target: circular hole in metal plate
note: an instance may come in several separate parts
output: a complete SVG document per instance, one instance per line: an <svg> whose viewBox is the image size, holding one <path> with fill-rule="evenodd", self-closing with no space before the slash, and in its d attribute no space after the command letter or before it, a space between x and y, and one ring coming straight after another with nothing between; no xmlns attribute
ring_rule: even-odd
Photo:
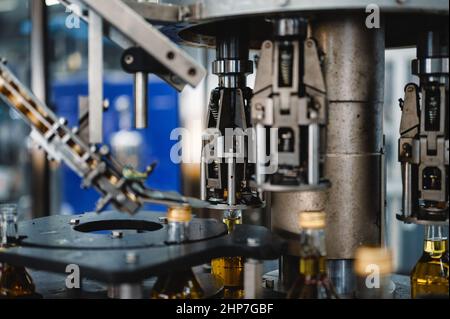
<svg viewBox="0 0 450 319"><path fill-rule="evenodd" d="M74 228L74 230L85 233L109 234L112 231L129 231L139 233L149 232L156 231L164 227L160 224L155 222L140 220L128 220L125 219L121 220L104 220L88 222L77 225Z"/></svg>

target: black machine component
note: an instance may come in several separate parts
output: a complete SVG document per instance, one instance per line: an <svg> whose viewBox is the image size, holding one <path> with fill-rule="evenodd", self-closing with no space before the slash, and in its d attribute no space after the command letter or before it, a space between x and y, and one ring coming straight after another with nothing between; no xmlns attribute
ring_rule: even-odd
<svg viewBox="0 0 450 319"><path fill-rule="evenodd" d="M166 272L202 264L218 257L239 255L255 259L278 259L284 244L266 228L258 226L238 225L233 233L227 234L227 225L212 219L193 219L190 226L188 243L179 245L166 244L167 228L164 222L164 214L141 211L131 218L118 212L105 212L101 215L93 213L76 216L66 216L58 215L19 223L19 240L17 246L2 250L0 254L0 262L52 272L65 273L67 265L74 264L79 266L82 277L110 284L141 282L152 276L163 274Z"/></svg>
<svg viewBox="0 0 450 319"><path fill-rule="evenodd" d="M420 84L408 84L405 89L405 98L399 102L402 110L399 145L399 158L402 168L403 192L403 207L402 214L397 217L406 222L420 223L437 222L448 222L449 204L448 168L449 162L449 134L448 130L449 88L449 69L448 24L444 27L425 32L420 35L417 46L417 59L412 62L413 74L419 77Z"/></svg>
<svg viewBox="0 0 450 319"><path fill-rule="evenodd" d="M208 129L203 138L201 192L202 199L211 202L210 208L239 210L251 207L260 207L262 203L250 181L255 172L255 165L249 161L249 142L251 138L250 103L252 96L252 90L246 86L246 76L254 71L252 61L248 61L249 48L248 40L244 34L232 28L225 33L217 35L216 46L216 53L217 59L213 63L213 73L219 76L219 86L212 91L207 114L207 123Z"/></svg>

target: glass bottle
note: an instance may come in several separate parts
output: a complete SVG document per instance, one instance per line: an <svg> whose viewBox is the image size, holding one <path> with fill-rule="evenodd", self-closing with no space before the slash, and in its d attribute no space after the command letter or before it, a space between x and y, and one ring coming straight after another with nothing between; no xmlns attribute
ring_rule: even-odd
<svg viewBox="0 0 450 319"><path fill-rule="evenodd" d="M289 291L286 298L293 299L337 299L339 298L327 274L326 262L325 237L325 220L326 216L324 212L320 211L308 212L301 212L298 219L300 230L300 240L299 269L298 277Z"/></svg>
<svg viewBox="0 0 450 319"><path fill-rule="evenodd" d="M35 287L31 277L23 266L14 266L3 262L0 273L0 296L6 298L14 298L29 297L35 295ZM13 204L0 205L0 222L1 244L1 249L7 249L16 245L18 239L17 216L17 206Z"/></svg>
<svg viewBox="0 0 450 319"><path fill-rule="evenodd" d="M448 239L443 232L443 226L437 225L425 225L425 231L424 246L423 253L419 260L413 269L411 275L411 294L412 298L443 297L449 298L449 262Z"/></svg>
<svg viewBox="0 0 450 319"><path fill-rule="evenodd" d="M356 276L356 299L385 299L392 298L393 288L391 283L392 263L392 254L390 250L380 247L361 247L356 250L354 268Z"/></svg>
<svg viewBox="0 0 450 319"><path fill-rule="evenodd" d="M189 268L183 271L176 271L170 272L159 277L156 282L151 293L151 299L198 299L203 298L204 294L203 290L191 268ZM192 212L190 207L186 206L178 206L174 207L170 207L167 214L168 224L168 233L167 244L180 244L186 242L189 238L189 223L192 218Z"/></svg>
<svg viewBox="0 0 450 319"><path fill-rule="evenodd" d="M223 296L226 299L240 299L244 298L244 261L242 257L236 256L238 257L224 257L213 259L211 262L211 273L221 279L224 285ZM223 221L227 226L229 234L234 230L235 226L242 223L242 216L241 211L225 211Z"/></svg>

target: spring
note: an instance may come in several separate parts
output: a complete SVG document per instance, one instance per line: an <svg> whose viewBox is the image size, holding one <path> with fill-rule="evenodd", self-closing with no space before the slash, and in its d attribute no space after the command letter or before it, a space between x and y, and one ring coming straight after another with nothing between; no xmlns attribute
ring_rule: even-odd
<svg viewBox="0 0 450 319"><path fill-rule="evenodd" d="M291 85L292 78L292 65L293 63L292 58L292 54L293 53L288 50L284 50L281 52L280 59L280 77L282 86L287 86Z"/></svg>

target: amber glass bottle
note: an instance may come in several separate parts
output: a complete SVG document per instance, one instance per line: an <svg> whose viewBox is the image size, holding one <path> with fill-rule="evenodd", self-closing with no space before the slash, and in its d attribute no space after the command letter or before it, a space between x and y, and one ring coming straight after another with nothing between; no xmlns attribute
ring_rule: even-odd
<svg viewBox="0 0 450 319"><path fill-rule="evenodd" d="M325 213L320 211L313 212L301 212L299 215L300 239L301 249L300 247L299 270L298 276L291 289L288 291L287 298L292 299L337 299L338 297L332 284L327 274L326 265L325 236Z"/></svg>
<svg viewBox="0 0 450 319"><path fill-rule="evenodd" d="M238 257L224 257L213 259L211 263L211 273L221 279L224 284L223 297L226 299L240 299L244 298L243 276L244 272L244 262L242 257L236 256ZM224 214L223 222L227 225L229 233L232 232L235 226L242 223L241 211L226 211Z"/></svg>
<svg viewBox="0 0 450 319"><path fill-rule="evenodd" d="M425 225L425 233L423 253L419 260L413 269L411 275L411 292L412 298L435 297L449 297L449 261L448 240L443 231L443 226L437 225Z"/></svg>
<svg viewBox="0 0 450 319"><path fill-rule="evenodd" d="M0 296L4 298L26 298L35 295L35 287L31 277L24 267L16 266L3 263L0 269ZM1 250L7 249L14 246L18 240L17 223L17 207L13 204L4 204L0 206L0 222L1 244Z"/></svg>
<svg viewBox="0 0 450 319"><path fill-rule="evenodd" d="M204 297L204 292L194 273L190 267L184 271L178 271L170 272L159 277L156 282L151 293L151 298L156 299L199 299ZM167 216L168 220L168 233L167 244L180 244L188 240L189 232L189 223L192 218L191 208L187 206L179 206L169 208Z"/></svg>

